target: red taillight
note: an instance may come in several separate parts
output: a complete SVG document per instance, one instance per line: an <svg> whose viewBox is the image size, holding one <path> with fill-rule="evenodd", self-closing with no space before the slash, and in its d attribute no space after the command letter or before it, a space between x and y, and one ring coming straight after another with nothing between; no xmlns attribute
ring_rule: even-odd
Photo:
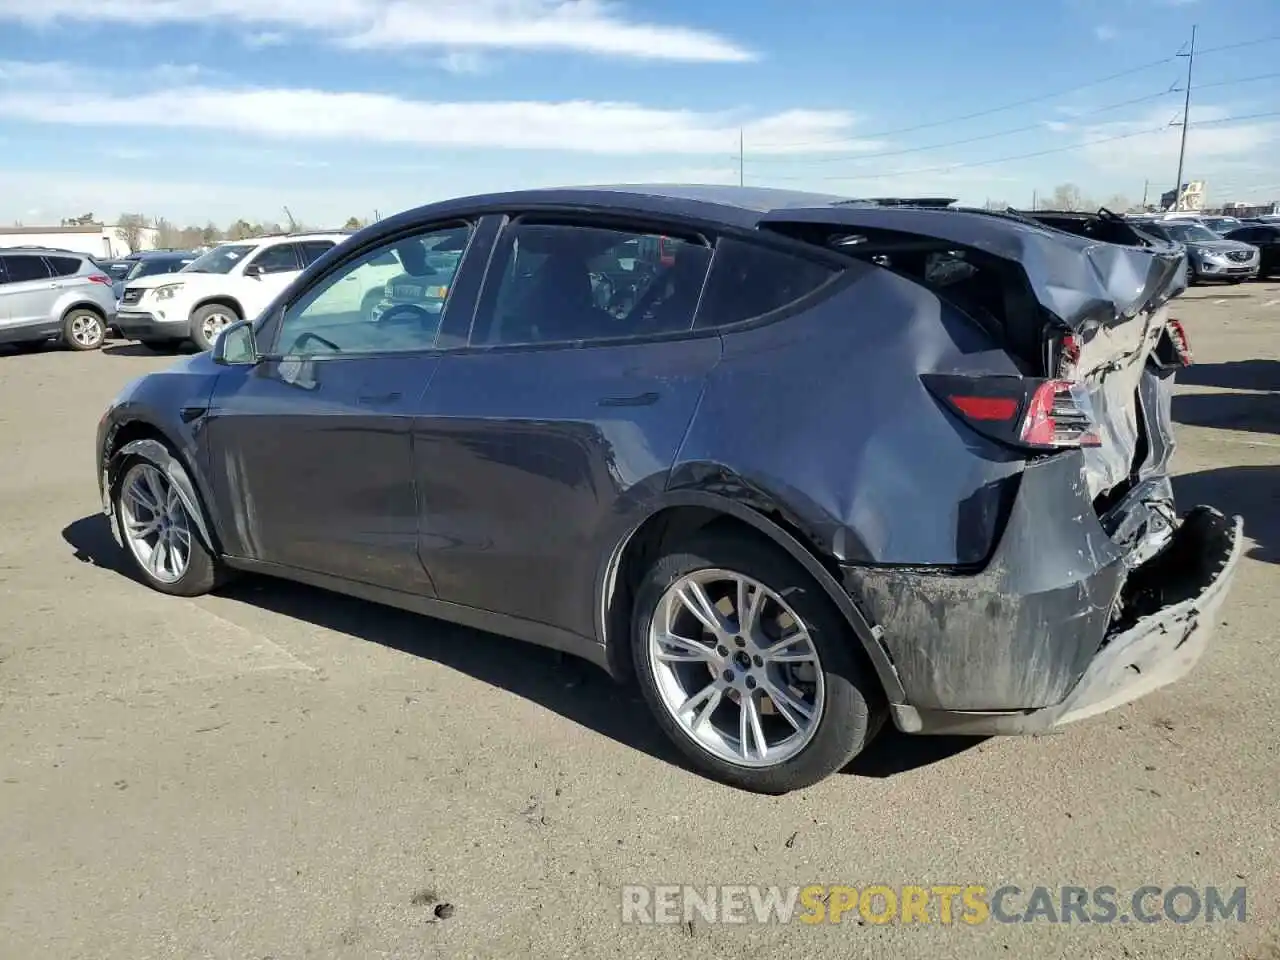
<svg viewBox="0 0 1280 960"><path fill-rule="evenodd" d="M921 377L929 390L975 430L991 438L1016 447L1045 451L1102 445L1086 387L1077 381L1062 379L1045 380L1008 375L981 376L928 374Z"/></svg>
<svg viewBox="0 0 1280 960"><path fill-rule="evenodd" d="M92 274L84 278L91 282L101 284L108 286L112 286L112 281L110 277L102 274Z"/></svg>
<svg viewBox="0 0 1280 960"><path fill-rule="evenodd" d="M960 413L973 420L992 421L1011 421L1016 415L1020 405L1019 399L1012 397L1004 398L977 396L953 395L948 398Z"/></svg>
<svg viewBox="0 0 1280 960"><path fill-rule="evenodd" d="M1167 323L1167 328L1179 362L1184 367L1192 365L1193 357L1188 338L1183 324L1178 319L1169 319Z"/></svg>
<svg viewBox="0 0 1280 960"><path fill-rule="evenodd" d="M1069 447L1089 447L1101 445L1101 440L1094 425L1088 397L1080 383L1064 380L1050 380L1040 385L1032 395L1019 435L1021 441L1030 446L1054 449Z"/></svg>

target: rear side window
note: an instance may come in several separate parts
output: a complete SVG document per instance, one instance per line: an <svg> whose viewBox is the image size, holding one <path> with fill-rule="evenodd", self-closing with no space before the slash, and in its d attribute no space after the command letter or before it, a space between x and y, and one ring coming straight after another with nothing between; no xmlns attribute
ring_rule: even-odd
<svg viewBox="0 0 1280 960"><path fill-rule="evenodd" d="M82 263L79 259L71 257L47 257L46 260L51 267L55 276L62 277L74 275L79 272Z"/></svg>
<svg viewBox="0 0 1280 960"><path fill-rule="evenodd" d="M336 244L332 241L317 240L315 241L305 241L301 243L301 249L304 267L309 265L333 248Z"/></svg>
<svg viewBox="0 0 1280 960"><path fill-rule="evenodd" d="M0 257L4 264L8 282L13 283L45 279L49 278L50 274L42 258L38 256L23 255Z"/></svg>
<svg viewBox="0 0 1280 960"><path fill-rule="evenodd" d="M759 317L795 303L821 287L839 272L833 268L802 257L730 238L723 238L718 241L707 285L698 314L696 326L702 328L724 326Z"/></svg>
<svg viewBox="0 0 1280 960"><path fill-rule="evenodd" d="M645 232L579 225L544 223L517 223L506 230L500 240L491 279L482 295L472 335L472 344L501 345L608 340L690 331L711 258L711 249L704 243Z"/></svg>

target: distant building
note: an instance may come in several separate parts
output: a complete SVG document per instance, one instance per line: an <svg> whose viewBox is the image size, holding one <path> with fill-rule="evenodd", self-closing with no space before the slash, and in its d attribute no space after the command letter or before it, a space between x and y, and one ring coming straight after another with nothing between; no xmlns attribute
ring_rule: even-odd
<svg viewBox="0 0 1280 960"><path fill-rule="evenodd" d="M131 252L119 229L102 223L55 226L26 226L0 227L0 247L35 246L58 248L105 258L124 256ZM140 228L138 240L139 250L150 250L157 246L158 232L154 227Z"/></svg>
<svg viewBox="0 0 1280 960"><path fill-rule="evenodd" d="M1182 184L1178 195L1173 191L1167 191L1162 194L1160 205L1163 210L1194 211L1202 211L1205 205L1206 197L1206 181L1192 181Z"/></svg>
<svg viewBox="0 0 1280 960"><path fill-rule="evenodd" d="M1239 218L1249 218L1280 213L1280 201L1273 201L1269 203L1228 202L1223 204L1221 212L1225 215L1233 216Z"/></svg>

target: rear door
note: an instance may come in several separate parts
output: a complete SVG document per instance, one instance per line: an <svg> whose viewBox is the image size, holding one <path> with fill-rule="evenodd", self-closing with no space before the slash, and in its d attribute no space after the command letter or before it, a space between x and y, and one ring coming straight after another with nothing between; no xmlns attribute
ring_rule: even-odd
<svg viewBox="0 0 1280 960"><path fill-rule="evenodd" d="M418 559L418 516L411 445L411 422L438 364L439 316L422 311L380 324L332 308L331 290L386 252L381 248L353 250L262 324L260 349L273 356L251 367L231 367L218 378L207 414L206 448L215 501L229 533L228 552L250 559L421 595L432 594L429 577ZM472 234L468 223L428 227L396 242L403 247L446 233L461 247Z"/></svg>
<svg viewBox="0 0 1280 960"><path fill-rule="evenodd" d="M722 355L719 335L691 330L711 254L706 240L690 233L670 242L674 263L641 262L637 243L667 232L651 226L549 218L514 218L499 236L466 349L444 355L415 425L414 457L421 512L421 550L441 599L594 637L594 589L606 540L629 503L662 490L709 373Z"/></svg>
<svg viewBox="0 0 1280 960"><path fill-rule="evenodd" d="M31 323L49 319L53 304L57 296L57 285L43 257L31 254L12 254L0 257L7 277L4 292L9 321L13 324Z"/></svg>

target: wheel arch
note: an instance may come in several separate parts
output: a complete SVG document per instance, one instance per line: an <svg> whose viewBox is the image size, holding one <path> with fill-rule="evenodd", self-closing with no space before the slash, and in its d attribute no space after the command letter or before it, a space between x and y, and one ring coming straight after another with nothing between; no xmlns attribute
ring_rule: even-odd
<svg viewBox="0 0 1280 960"><path fill-rule="evenodd" d="M221 553L204 504L179 449L163 429L148 420L133 418L120 423L110 435L104 461L104 482L105 502L110 505L112 530L118 534L118 525L114 507L117 488L122 478L121 467L126 460L135 456L150 462L163 472L174 485L197 529L197 533L206 549L216 556Z"/></svg>
<svg viewBox="0 0 1280 960"><path fill-rule="evenodd" d="M197 299L188 312L188 321L194 316L195 312L204 307L212 305L219 305L227 307L235 311L242 320L246 318L245 310L238 300L233 295L220 293L208 295Z"/></svg>
<svg viewBox="0 0 1280 960"><path fill-rule="evenodd" d="M86 310L97 315L105 326L107 322L107 313L101 305L87 299L76 299L63 306L60 315L60 322L65 322L71 312L77 310Z"/></svg>
<svg viewBox="0 0 1280 960"><path fill-rule="evenodd" d="M630 625L636 582L665 546L711 526L733 527L763 538L787 553L815 579L846 620L875 671L887 698L899 703L903 692L895 667L880 639L880 628L873 626L841 585L835 564L780 516L767 514L753 507L714 494L698 491L672 492L631 525L616 544L601 574L597 590L598 630L610 672L619 679L629 678L634 671L629 653Z"/></svg>

